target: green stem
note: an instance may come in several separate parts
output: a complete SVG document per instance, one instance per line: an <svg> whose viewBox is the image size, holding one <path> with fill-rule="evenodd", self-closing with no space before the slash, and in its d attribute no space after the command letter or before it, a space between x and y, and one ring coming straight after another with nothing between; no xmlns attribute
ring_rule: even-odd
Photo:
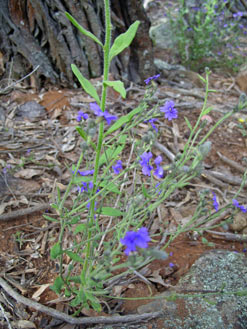
<svg viewBox="0 0 247 329"><path fill-rule="evenodd" d="M103 112L105 111L105 107L107 94L107 86L103 82L108 80L110 64L110 57L109 57L111 42L111 26L110 9L110 5L109 0L104 0L105 14L105 43L103 48L104 54L104 69L102 90L101 101L100 107ZM97 145L95 161L94 165L93 186L92 195L95 195L97 190L97 178L99 170L99 161L101 153L103 142L104 125L104 121L101 121L99 126L98 141ZM87 270L91 271L88 265L91 252L91 242L92 230L88 230L87 234L89 242L87 243L85 259L81 275L83 283ZM95 197L90 204L90 217L88 225L89 228L94 225L95 205Z"/></svg>
<svg viewBox="0 0 247 329"><path fill-rule="evenodd" d="M233 109L232 111L231 111L227 113L217 122L216 123L203 138L198 144L199 145L203 144L208 138L212 133L220 124L234 113Z"/></svg>
<svg viewBox="0 0 247 329"><path fill-rule="evenodd" d="M75 171L68 185L65 193L62 200L59 205L59 211L61 217L62 214L62 209L65 202L68 196L72 186L74 178L76 175L78 171L83 158L83 152L81 152L80 157L77 163Z"/></svg>
<svg viewBox="0 0 247 329"><path fill-rule="evenodd" d="M209 72L206 71L205 94L205 96L202 110L196 123L192 130L187 142L184 148L184 151L182 156L180 160L180 164L181 166L184 162L184 158L191 152L192 146L190 144L194 134L198 127L200 123L202 117L206 108L209 91Z"/></svg>

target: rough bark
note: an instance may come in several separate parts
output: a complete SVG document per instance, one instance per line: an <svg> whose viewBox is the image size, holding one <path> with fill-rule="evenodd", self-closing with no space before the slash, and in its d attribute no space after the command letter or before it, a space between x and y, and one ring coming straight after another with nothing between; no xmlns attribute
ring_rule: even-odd
<svg viewBox="0 0 247 329"><path fill-rule="evenodd" d="M92 32L103 42L104 38L104 15L103 0L0 0L0 57L2 61L0 76L3 80L9 76L14 80L22 77L40 65L38 69L34 74L37 86L41 87L49 84L56 84L65 87L75 87L76 80L71 71L70 64L75 63L85 77L92 78L101 76L103 71L103 55L99 45L83 35L68 21L64 14L66 10L84 27ZM112 11L113 33L114 37L125 31L137 19L141 21L137 35L130 47L115 59L111 69L115 75L137 82L142 82L148 76L154 74L152 46L148 33L150 23L143 8L142 0L113 0L112 5Z"/></svg>

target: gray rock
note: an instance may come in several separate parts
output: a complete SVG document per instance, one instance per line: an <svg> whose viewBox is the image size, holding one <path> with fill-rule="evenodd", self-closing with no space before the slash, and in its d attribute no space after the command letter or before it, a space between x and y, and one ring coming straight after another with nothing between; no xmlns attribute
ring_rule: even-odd
<svg viewBox="0 0 247 329"><path fill-rule="evenodd" d="M173 48L174 46L173 37L168 19L166 18L161 18L155 25L151 27L149 31L149 35L152 40L155 47L158 47L162 49L166 49Z"/></svg>
<svg viewBox="0 0 247 329"><path fill-rule="evenodd" d="M41 105L35 101L29 101L21 105L17 108L16 116L17 120L28 119L34 121L45 117L46 113L45 108Z"/></svg>
<svg viewBox="0 0 247 329"><path fill-rule="evenodd" d="M154 59L154 63L157 69L163 71L173 71L177 70L181 71L185 71L187 69L184 66L180 65L176 64L178 65L173 65L166 62L160 59L156 58Z"/></svg>
<svg viewBox="0 0 247 329"><path fill-rule="evenodd" d="M232 295L230 292L247 290L247 260L246 255L222 250L214 250L202 255L192 266L188 274L180 280L176 288L185 291L221 291L223 288L223 293L219 295L208 295L204 297L195 297L179 298L172 302L163 301L159 303L156 301L143 306L137 310L142 313L148 310L156 311L162 307L164 310L164 317L163 324L166 329L227 329L247 329L247 295L243 296Z"/></svg>

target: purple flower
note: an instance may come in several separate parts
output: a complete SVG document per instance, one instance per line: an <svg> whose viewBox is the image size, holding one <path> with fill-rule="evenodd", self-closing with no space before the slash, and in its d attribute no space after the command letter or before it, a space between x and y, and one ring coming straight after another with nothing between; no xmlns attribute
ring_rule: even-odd
<svg viewBox="0 0 247 329"><path fill-rule="evenodd" d="M78 170L77 173L78 173L82 176L94 175L92 174L94 174L94 170L90 170L82 171ZM72 170L73 175L75 172L75 170Z"/></svg>
<svg viewBox="0 0 247 329"><path fill-rule="evenodd" d="M7 174L8 169L12 168L11 167L10 163L9 165L8 163L4 169L3 167L3 174Z"/></svg>
<svg viewBox="0 0 247 329"><path fill-rule="evenodd" d="M157 74L157 75L150 77L144 80L144 81L146 84L147 86L151 80L155 80L160 77L160 74Z"/></svg>
<svg viewBox="0 0 247 329"><path fill-rule="evenodd" d="M155 163L157 167L155 171L154 170L154 175L160 178L164 177L163 176L164 171L162 167L163 166L160 166L161 161L162 163L162 158L163 157L159 156L154 160L154 164Z"/></svg>
<svg viewBox="0 0 247 329"><path fill-rule="evenodd" d="M213 192L212 191L213 196L212 200L213 198L213 205L215 209L216 213L217 212L219 208L219 203L218 205L216 194Z"/></svg>
<svg viewBox="0 0 247 329"><path fill-rule="evenodd" d="M132 231L128 231L123 239L120 239L120 242L124 245L126 246L125 253L127 256L132 252L136 251L136 247L141 248L146 248L148 247L148 243L150 240L149 233L148 235L148 231L145 227L141 227L137 232Z"/></svg>
<svg viewBox="0 0 247 329"><path fill-rule="evenodd" d="M239 205L239 202L235 199L233 199L232 202L234 206L238 208L244 213L246 213L247 211L247 209L243 206Z"/></svg>
<svg viewBox="0 0 247 329"><path fill-rule="evenodd" d="M156 190L156 192L160 195L162 191L163 190L159 189L159 187L161 183L157 183L155 186Z"/></svg>
<svg viewBox="0 0 247 329"><path fill-rule="evenodd" d="M174 104L175 105L173 101L172 100L168 100L168 102L167 100L163 107L160 107L160 111L165 113L165 118L169 120L169 121L173 119L176 119L178 116L177 109L174 108Z"/></svg>
<svg viewBox="0 0 247 329"><path fill-rule="evenodd" d="M92 111L93 111L96 116L103 116L103 113L99 106L96 102L92 102L94 103L90 103L90 107Z"/></svg>
<svg viewBox="0 0 247 329"><path fill-rule="evenodd" d="M82 182L81 188L79 185L78 187L78 191L79 193L88 192L88 189L92 189L93 187L93 183L91 180L89 183L85 182Z"/></svg>
<svg viewBox="0 0 247 329"><path fill-rule="evenodd" d="M112 168L115 174L119 174L122 169L122 161L120 160L119 159L113 167L112 165Z"/></svg>
<svg viewBox="0 0 247 329"><path fill-rule="evenodd" d="M151 125L154 130L158 133L158 130L154 123L154 122L158 120L154 118L155 119L151 119L147 121L151 124Z"/></svg>
<svg viewBox="0 0 247 329"><path fill-rule="evenodd" d="M110 124L112 120L117 120L117 117L113 115L111 115L106 109L105 112L102 111L99 106L95 101L94 103L90 103L90 107L93 112L94 110L94 113L95 115L100 117L104 117L107 122L108 126Z"/></svg>
<svg viewBox="0 0 247 329"><path fill-rule="evenodd" d="M174 267L176 265L174 263L170 262L169 265L170 267Z"/></svg>
<svg viewBox="0 0 247 329"><path fill-rule="evenodd" d="M95 174L94 173L94 170L90 170L80 171L78 169L78 173L82 176L86 176Z"/></svg>
<svg viewBox="0 0 247 329"><path fill-rule="evenodd" d="M107 122L108 125L112 124L111 123L111 121L116 120L117 120L117 116L112 115L106 110L103 114L104 117Z"/></svg>
<svg viewBox="0 0 247 329"><path fill-rule="evenodd" d="M142 159L138 162L140 163L142 167L142 171L144 175L146 175L150 176L151 172L151 171L153 168L149 163L149 162L152 157L152 153L150 152L145 152L140 156L141 158Z"/></svg>
<svg viewBox="0 0 247 329"><path fill-rule="evenodd" d="M79 123L82 119L82 118L86 120L87 120L89 116L87 116L89 115L81 111L79 111L77 116L77 120Z"/></svg>

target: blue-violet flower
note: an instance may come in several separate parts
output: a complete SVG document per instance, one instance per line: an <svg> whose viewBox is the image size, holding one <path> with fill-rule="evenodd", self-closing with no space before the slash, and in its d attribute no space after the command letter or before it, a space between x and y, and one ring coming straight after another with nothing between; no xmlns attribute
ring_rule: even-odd
<svg viewBox="0 0 247 329"><path fill-rule="evenodd" d="M148 175L149 176L151 175L151 171L153 168L149 163L149 162L152 157L152 153L150 152L145 152L140 156L141 158L142 159L138 162L140 163L142 167L142 171L144 175Z"/></svg>
<svg viewBox="0 0 247 329"><path fill-rule="evenodd" d="M113 167L112 165L112 168L115 174L119 174L122 169L122 161L120 160L119 159Z"/></svg>
<svg viewBox="0 0 247 329"><path fill-rule="evenodd" d="M212 191L213 196L212 200L213 198L213 205L215 209L216 213L217 212L219 208L219 203L218 205L216 194L213 192Z"/></svg>
<svg viewBox="0 0 247 329"><path fill-rule="evenodd" d="M169 100L163 105L165 106L160 107L160 111L165 113L165 118L169 120L169 121L177 118L178 117L178 113L176 108L174 108L174 101L170 100Z"/></svg>
<svg viewBox="0 0 247 329"><path fill-rule="evenodd" d="M164 171L162 166L160 166L161 161L162 163L162 158L163 157L159 156L154 160L154 164L155 163L157 167L155 171L154 170L154 175L160 178L164 177L163 176Z"/></svg>
<svg viewBox="0 0 247 329"><path fill-rule="evenodd" d="M244 213L246 213L247 211L247 209L243 206L239 205L239 202L235 199L232 200L234 206L238 208Z"/></svg>
<svg viewBox="0 0 247 329"><path fill-rule="evenodd" d="M158 129L155 125L154 122L158 120L154 118L147 121L143 121L145 122L149 122L154 130L158 133Z"/></svg>
<svg viewBox="0 0 247 329"><path fill-rule="evenodd" d="M105 112L102 111L99 106L96 102L92 102L94 103L90 103L90 107L93 112L94 110L94 113L95 115L100 117L104 117L107 122L107 123L109 126L112 120L117 120L117 116L111 115L106 109Z"/></svg>
<svg viewBox="0 0 247 329"><path fill-rule="evenodd" d="M136 247L142 248L146 248L148 247L148 243L150 240L149 233L148 235L148 231L145 227L141 227L137 232L132 231L128 231L123 239L120 239L120 242L124 245L126 246L125 253L127 256L131 253L129 252L134 252L136 251Z"/></svg>
<svg viewBox="0 0 247 329"><path fill-rule="evenodd" d="M82 118L86 120L87 120L89 116L88 115L88 114L81 111L79 111L77 116L77 120L79 123L82 119Z"/></svg>
<svg viewBox="0 0 247 329"><path fill-rule="evenodd" d="M144 81L146 84L147 86L151 80L155 80L160 77L160 74L157 74L157 75L150 77L144 80Z"/></svg>

